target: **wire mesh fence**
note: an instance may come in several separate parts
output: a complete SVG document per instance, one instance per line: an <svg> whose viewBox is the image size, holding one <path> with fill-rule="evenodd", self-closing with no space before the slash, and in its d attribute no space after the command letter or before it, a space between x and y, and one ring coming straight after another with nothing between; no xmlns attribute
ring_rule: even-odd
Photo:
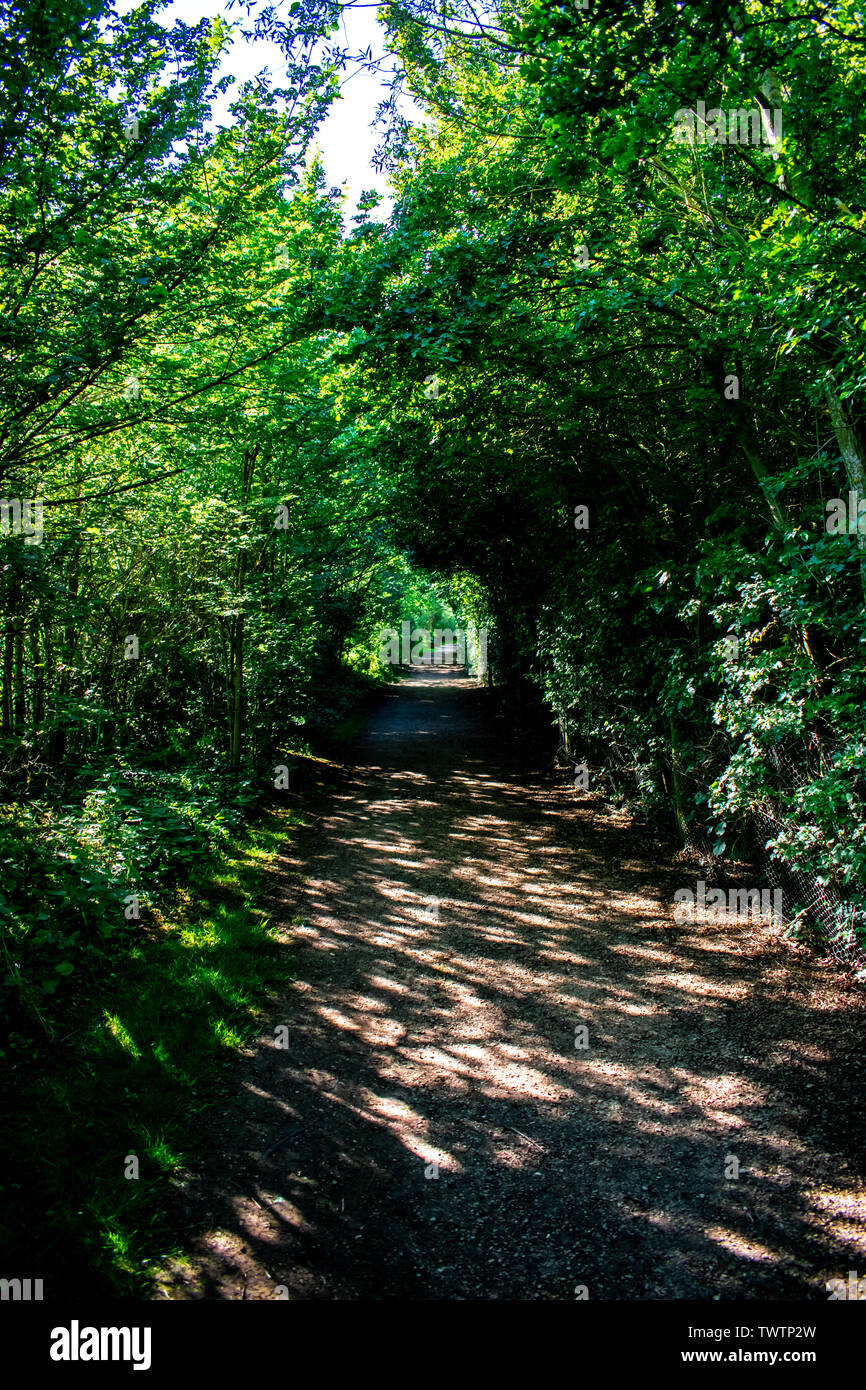
<svg viewBox="0 0 866 1390"><path fill-rule="evenodd" d="M784 917L788 926L795 929L798 923L804 921L816 932L832 957L866 979L866 885L850 879L844 887L821 879L814 873L795 868L768 847L775 840L789 838L798 827L780 811L777 798L766 798L753 809L753 832L756 848L772 884L783 889ZM818 775L834 750L818 748L816 739L797 760L777 746L767 754L767 763L780 798L788 800L809 783L810 775ZM809 817L809 824L819 831L813 819Z"/></svg>
<svg viewBox="0 0 866 1390"><path fill-rule="evenodd" d="M783 810L814 777L819 775L834 751L813 743L800 749L796 758L779 747L768 751L763 769L772 792L750 807L750 845L752 856L770 890L782 890L781 933L799 936L806 930L836 961L866 982L866 884L851 879L844 886L820 880L818 874L794 867L771 848L773 841L790 839L799 828ZM688 848L703 859L723 866L732 862L715 853L710 837L701 821L694 818L681 828ZM622 787L637 776L627 760L608 747L598 759L604 782ZM680 771L692 806L697 792L705 796L709 779L705 765L699 771ZM672 759L667 752L661 754L668 786L672 783Z"/></svg>

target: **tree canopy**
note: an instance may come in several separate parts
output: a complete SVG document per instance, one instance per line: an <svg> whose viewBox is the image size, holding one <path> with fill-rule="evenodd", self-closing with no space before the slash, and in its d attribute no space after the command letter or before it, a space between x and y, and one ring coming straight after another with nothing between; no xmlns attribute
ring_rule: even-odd
<svg viewBox="0 0 866 1390"><path fill-rule="evenodd" d="M103 970L140 928L129 902L156 907L231 812L273 793L275 773L345 721L366 689L394 675L381 655L382 629L432 620L487 630L491 685L516 721L536 727L548 760L589 766L596 784L717 860L766 852L794 886L795 918L862 963L866 901L866 726L864 722L866 197L863 12L850 0L656 0L650 5L540 0L383 0L380 15L394 70L378 159L392 181L393 208L382 218L370 191L350 225L313 149L317 129L351 63L376 66L340 39L341 0L243 6L193 26L166 17L161 0L119 14L108 0L26 0L0 5L0 470L0 759L6 794L0 825L5 963L3 1006L19 1039L52 1031L85 972ZM212 114L232 83L221 72L234 24L282 46L286 75L243 84L221 124ZM425 114L415 126L401 116L400 92L409 92ZM157 769L169 778L164 790L141 788Z"/></svg>

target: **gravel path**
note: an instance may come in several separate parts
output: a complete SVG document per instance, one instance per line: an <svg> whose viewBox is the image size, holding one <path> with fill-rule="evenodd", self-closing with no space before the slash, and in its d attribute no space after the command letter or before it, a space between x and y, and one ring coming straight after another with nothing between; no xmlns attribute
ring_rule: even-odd
<svg viewBox="0 0 866 1390"><path fill-rule="evenodd" d="M827 1299L826 1280L866 1270L863 1083L866 1060L865 995L832 966L780 941L764 928L723 925L673 926L673 889L694 884L698 871L672 862L668 850L570 786L521 780L497 723L486 720L488 694L454 670L415 670L385 696L355 754L357 764L284 860L276 900L295 946L298 979L237 1067L237 1094L225 1116L209 1125L208 1161L188 1179L182 1199L189 1257L163 1268L153 1294L171 1298L414 1299L639 1299ZM289 1029L288 1049L276 1046L279 1025Z"/></svg>

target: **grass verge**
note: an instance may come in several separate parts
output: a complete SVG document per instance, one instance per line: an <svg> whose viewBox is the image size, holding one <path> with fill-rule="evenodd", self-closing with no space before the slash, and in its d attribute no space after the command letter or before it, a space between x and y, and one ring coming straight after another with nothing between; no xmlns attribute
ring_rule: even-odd
<svg viewBox="0 0 866 1390"><path fill-rule="evenodd" d="M284 991L292 977L290 947L270 923L261 903L269 888L267 868L302 818L297 808L258 807L252 820L190 869L186 882L161 907L146 914L132 943L117 941L117 959L83 986L79 1002L64 1021L65 1036L46 1039L34 1055L6 1063L8 1095L0 1147L6 1201L0 1239L4 1254L0 1276L44 1278L46 1298L80 1290L90 1296L145 1296L151 1286L147 1268L162 1255L178 1254L165 1212L167 1186L195 1157L196 1119L219 1100L230 1058L259 1028L268 996Z"/></svg>

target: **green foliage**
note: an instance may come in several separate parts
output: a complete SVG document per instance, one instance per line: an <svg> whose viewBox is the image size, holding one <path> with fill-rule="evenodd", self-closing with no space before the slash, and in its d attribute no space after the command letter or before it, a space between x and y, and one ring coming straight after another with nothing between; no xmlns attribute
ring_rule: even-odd
<svg viewBox="0 0 866 1390"><path fill-rule="evenodd" d="M498 631L495 674L510 689L534 682L558 725L561 752L590 763L609 788L677 821L682 834L719 853L751 853L755 832L782 863L866 908L862 853L865 542L826 530L826 499L866 493L862 436L864 167L859 145L864 25L854 5L843 4L826 27L791 4L769 23L759 4L583 7L521 0L515 6L453 7L433 31L420 4L389 8L389 21L412 85L435 119L409 136L411 154L395 161L400 198L390 234L378 243L377 308L357 355L389 415L382 450L401 486L394 504L417 557L474 575ZM783 111L781 138L756 144L675 141L675 117L713 107ZM442 379L435 400L421 390L429 372ZM571 525L579 504L589 509L585 532Z"/></svg>
<svg viewBox="0 0 866 1390"><path fill-rule="evenodd" d="M865 538L827 528L827 502L865 488L863 18L850 0L835 5L831 24L784 0L769 19L760 2L567 5L542 0L439 6L416 0L382 6L398 74L430 119L410 130L391 103L383 153L396 199L388 222L373 223L369 194L349 231L309 144L347 58L336 35L341 4L256 5L245 21L286 55L284 87L262 78L237 92L224 126L211 121L229 25L165 23L151 2L121 16L100 0L28 4L2 12L0 112L0 468L5 498L44 500L40 540L0 528L0 892L4 1050L21 1073L19 1143L25 1103L43 1118L26 1147L52 1220L80 1211L73 1241L135 1292L134 1261L155 1248L160 1225L100 1146L110 1111L153 1172L179 1173L195 1107L218 1085L220 1060L247 1035L280 954L255 907L262 857L225 869L274 787L274 770L317 742L354 737L364 695L393 673L378 657L383 628L486 628L493 679L518 718L541 720L548 758L588 763L598 784L716 854L745 855L759 834L779 863L828 894L859 933L866 916ZM781 138L757 145L675 141L675 118L709 107L783 110Z"/></svg>
<svg viewBox="0 0 866 1390"><path fill-rule="evenodd" d="M165 895L158 911L113 937L110 950L99 956L54 921L41 929L67 942L72 968L56 974L73 991L51 1040L13 1031L6 1067L12 1083L0 1152L9 1202L0 1233L5 1248L13 1248L19 1210L37 1205L47 1218L28 1230L30 1254L63 1281L87 1269L91 1290L145 1296L150 1285L146 1266L177 1248L178 1234L166 1193L177 1189L195 1147L201 1114L221 1100L228 1054L246 1043L260 1025L262 1000L292 978L286 950L259 905L263 870L298 821L294 812L257 810L255 827L232 825L248 816L229 807L208 822L218 847L179 873L184 885ZM29 963L31 984L50 956L32 941L15 943ZM137 1155L141 1171L137 1182L125 1178L127 1155ZM109 849L106 828L113 818L98 813L102 851ZM153 1201L153 1179L161 1178L160 1201Z"/></svg>

